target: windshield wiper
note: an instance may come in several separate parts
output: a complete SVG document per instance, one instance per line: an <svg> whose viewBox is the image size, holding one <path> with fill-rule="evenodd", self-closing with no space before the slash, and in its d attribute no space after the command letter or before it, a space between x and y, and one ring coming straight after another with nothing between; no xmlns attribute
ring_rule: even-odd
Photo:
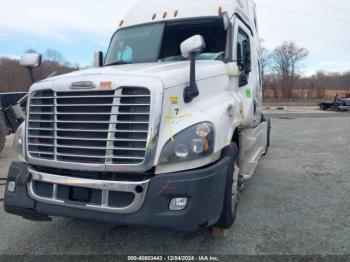
<svg viewBox="0 0 350 262"><path fill-rule="evenodd" d="M109 63L111 64L107 64L104 66L108 66L121 65L132 64L132 62L122 61L117 61L119 62Z"/></svg>

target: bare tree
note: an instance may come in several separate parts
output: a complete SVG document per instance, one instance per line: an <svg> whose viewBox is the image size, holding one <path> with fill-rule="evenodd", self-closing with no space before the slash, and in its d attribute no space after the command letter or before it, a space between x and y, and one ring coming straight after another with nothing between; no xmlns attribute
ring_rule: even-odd
<svg viewBox="0 0 350 262"><path fill-rule="evenodd" d="M263 40L261 39L259 45L260 57L260 61L261 73L262 81L264 84L265 77L270 66L270 53L263 45Z"/></svg>
<svg viewBox="0 0 350 262"><path fill-rule="evenodd" d="M271 94L274 99L277 99L281 97L280 87L281 83L280 84L280 79L276 74L272 73L268 74L264 77L264 84L263 82L264 90L263 88L264 97L266 97L271 98Z"/></svg>
<svg viewBox="0 0 350 262"><path fill-rule="evenodd" d="M45 60L51 61L55 63L62 64L64 63L64 56L58 51L53 49L49 49L45 51L44 56Z"/></svg>
<svg viewBox="0 0 350 262"><path fill-rule="evenodd" d="M293 42L285 42L280 46L278 47L272 52L271 57L272 69L276 75L280 76L282 90L282 94L283 98L292 98L292 91L294 84L294 82L297 77L302 66L301 62L308 56L309 52L304 48L300 48Z"/></svg>
<svg viewBox="0 0 350 262"><path fill-rule="evenodd" d="M31 84L31 82L28 73L24 67L20 66L19 60L7 58L0 58L0 92L23 91L27 91ZM78 67L68 66L61 65L55 62L49 61L44 61L41 67L34 69L35 76L39 80L46 78L53 72L57 72L57 75L68 73L79 69Z"/></svg>

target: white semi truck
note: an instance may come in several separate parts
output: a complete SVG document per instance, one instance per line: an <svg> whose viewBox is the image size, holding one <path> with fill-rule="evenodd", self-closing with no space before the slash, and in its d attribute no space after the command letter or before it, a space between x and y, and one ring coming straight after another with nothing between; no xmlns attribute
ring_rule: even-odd
<svg viewBox="0 0 350 262"><path fill-rule="evenodd" d="M49 221L52 216L70 217L118 224L152 226L162 228L191 231L203 227L230 228L235 221L240 188L254 173L261 155L266 154L269 144L270 123L262 115L262 90L259 57L259 41L255 5L252 0L143 0L133 8L121 22L111 40L106 56L99 52L95 54L95 68L50 78L33 84L29 91L26 122L17 131L14 145L21 159L10 166L5 196L5 211L35 221ZM21 64L37 66L40 62L40 55L24 55Z"/></svg>

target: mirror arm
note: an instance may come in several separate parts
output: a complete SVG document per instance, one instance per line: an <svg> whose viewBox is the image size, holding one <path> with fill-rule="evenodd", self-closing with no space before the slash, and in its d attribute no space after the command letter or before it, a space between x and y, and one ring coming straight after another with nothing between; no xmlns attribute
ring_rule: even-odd
<svg viewBox="0 0 350 262"><path fill-rule="evenodd" d="M26 67L28 71L30 78L30 79L33 85L36 81L34 73L33 67Z"/></svg>
<svg viewBox="0 0 350 262"><path fill-rule="evenodd" d="M185 103L189 103L193 101L193 99L199 95L199 92L196 80L196 58L197 54L196 53L192 53L190 56L191 61L190 62L190 85L184 89L184 101Z"/></svg>

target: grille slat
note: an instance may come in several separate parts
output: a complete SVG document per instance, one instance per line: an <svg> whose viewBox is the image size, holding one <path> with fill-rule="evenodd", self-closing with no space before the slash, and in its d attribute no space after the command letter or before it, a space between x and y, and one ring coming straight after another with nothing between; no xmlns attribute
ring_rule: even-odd
<svg viewBox="0 0 350 262"><path fill-rule="evenodd" d="M109 148L107 147L97 147L79 146L59 145L57 145L57 148L66 148L89 149L106 150ZM143 151L146 149L142 148L132 148L124 147L126 148L120 147L116 147L113 149L123 151ZM40 147L47 147L51 148L55 146L51 144L38 144L30 143L27 145L31 146Z"/></svg>
<svg viewBox="0 0 350 262"><path fill-rule="evenodd" d="M101 129L102 130L94 129L72 129L56 128L58 129L52 128L36 128L28 127L29 130L34 130L53 131L59 131L78 132L94 132L98 133L99 132L104 132L123 133L148 133L147 130L115 130Z"/></svg>
<svg viewBox="0 0 350 262"><path fill-rule="evenodd" d="M143 107L150 106L147 104L95 104L91 103L93 104L59 104L58 107L96 107L119 107L123 106L132 107L134 106L139 107ZM30 107L55 107L54 105L42 104L31 104Z"/></svg>
<svg viewBox="0 0 350 262"><path fill-rule="evenodd" d="M149 89L138 87L125 87L112 91L89 91L55 92L51 90L36 91L31 94L28 121L28 147L29 155L35 158L57 161L77 163L128 165L141 165L145 159L150 116L150 105L151 97Z"/></svg>
<svg viewBox="0 0 350 262"><path fill-rule="evenodd" d="M135 113L131 113L133 112L126 113L120 112L115 114L108 112L95 112L91 113L83 112L71 112L67 113L63 112L58 113L61 115L109 115L107 116L116 115L132 115L147 116L150 114L148 113L141 113L143 112ZM41 113L37 113L33 112L32 115L38 114L39 115L54 115L54 113L44 113L46 112Z"/></svg>
<svg viewBox="0 0 350 262"><path fill-rule="evenodd" d="M69 157L86 158L94 158L105 159L105 156L95 155L85 155L73 154L57 153L58 156ZM143 157L125 156L107 156L115 159L124 159L122 160L128 159L137 160L141 160L145 159ZM41 154L46 154L46 152L41 152Z"/></svg>
<svg viewBox="0 0 350 262"><path fill-rule="evenodd" d="M130 142L147 142L147 140L143 139L117 139L119 138L111 139L110 139L92 138L81 138L81 141L113 141ZM54 136L38 136L33 135L29 136L29 139L54 139ZM55 138L62 140L75 140L78 138L74 137L62 137L58 136Z"/></svg>
<svg viewBox="0 0 350 262"><path fill-rule="evenodd" d="M54 153L52 152L38 151L31 151L31 154L40 155L54 155Z"/></svg>
<svg viewBox="0 0 350 262"><path fill-rule="evenodd" d="M53 123L51 124L58 123L70 123L89 124L93 123L104 124L142 124L148 125L148 122L142 122L138 121L132 122L134 121L120 121L116 122L106 121L96 121L90 120L92 121L66 121L60 120L56 121L52 120L29 120L29 123Z"/></svg>
<svg viewBox="0 0 350 262"><path fill-rule="evenodd" d="M29 146L34 146L49 147L53 147L55 146L51 144L37 143L39 144L32 143L28 143Z"/></svg>
<svg viewBox="0 0 350 262"><path fill-rule="evenodd" d="M104 96L104 98L126 98L130 97L131 98L140 97L144 98L144 97L148 98L151 96L149 95L133 95L127 96L129 95L119 96L110 96L106 95L108 96ZM62 99L71 98L75 99L76 98L96 98L96 96L59 96L56 98ZM56 97L33 97L32 100L49 99L53 99Z"/></svg>

